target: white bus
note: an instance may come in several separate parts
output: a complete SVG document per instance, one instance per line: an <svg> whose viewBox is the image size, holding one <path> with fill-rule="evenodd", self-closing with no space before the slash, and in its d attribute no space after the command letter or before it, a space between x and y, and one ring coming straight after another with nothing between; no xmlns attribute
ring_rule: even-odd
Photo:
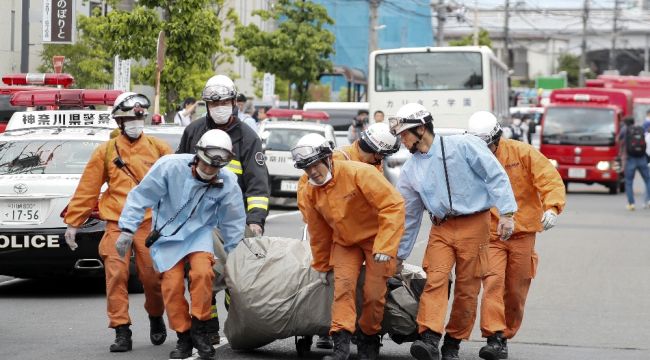
<svg viewBox="0 0 650 360"><path fill-rule="evenodd" d="M421 103L432 113L435 127L456 128L467 128L467 121L474 112L481 110L492 111L501 122L509 118L509 102L508 69L487 46L464 46L462 47L431 47L391 49L372 51L369 59L368 96L371 119L373 113L380 109L387 116L394 115L402 105L411 102Z"/></svg>

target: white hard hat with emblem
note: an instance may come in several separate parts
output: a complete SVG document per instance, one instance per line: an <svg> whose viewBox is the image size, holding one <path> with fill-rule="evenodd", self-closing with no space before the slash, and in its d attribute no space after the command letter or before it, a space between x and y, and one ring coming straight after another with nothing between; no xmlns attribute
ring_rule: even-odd
<svg viewBox="0 0 650 360"><path fill-rule="evenodd" d="M311 133L302 137L291 150L292 156L295 163L294 166L299 169L305 169L317 161L321 160L331 155L333 150L333 146L330 141L326 140L321 134Z"/></svg>
<svg viewBox="0 0 650 360"><path fill-rule="evenodd" d="M202 99L205 101L218 101L231 99L235 99L237 95L237 91L234 82L228 77L224 75L215 75L210 78L207 82L203 90L202 95Z"/></svg>
<svg viewBox="0 0 650 360"><path fill-rule="evenodd" d="M133 92L124 92L117 97L114 102L113 108L111 113L114 119L118 120L123 117L136 118L142 118L148 115L147 110L150 106L150 100L144 95Z"/></svg>
<svg viewBox="0 0 650 360"><path fill-rule="evenodd" d="M225 131L214 129L206 132L199 140L196 145L197 157L204 162L212 166L218 167L222 167L228 164L232 159L234 155L232 151L232 142L230 137Z"/></svg>
<svg viewBox="0 0 650 360"><path fill-rule="evenodd" d="M386 123L374 123L361 133L361 141L365 143L373 152L384 155L392 154L398 151L400 143L398 137L392 134L389 127Z"/></svg>
<svg viewBox="0 0 650 360"><path fill-rule="evenodd" d="M501 127L495 115L487 111L478 111L471 115L468 122L468 133L475 135L484 140L489 145L496 142L501 136L503 132Z"/></svg>
<svg viewBox="0 0 650 360"><path fill-rule="evenodd" d="M402 106L394 116L389 117L389 122L390 130L393 135L397 135L404 131L433 121L431 113L422 105L418 103L409 103Z"/></svg>

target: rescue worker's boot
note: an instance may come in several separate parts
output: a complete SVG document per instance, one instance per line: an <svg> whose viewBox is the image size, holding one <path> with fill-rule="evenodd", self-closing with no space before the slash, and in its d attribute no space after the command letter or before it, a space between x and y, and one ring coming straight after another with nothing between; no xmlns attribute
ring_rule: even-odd
<svg viewBox="0 0 650 360"><path fill-rule="evenodd" d="M124 352L132 350L132 333L129 327L130 325L120 325L115 328L116 337L114 343L110 345L109 352Z"/></svg>
<svg viewBox="0 0 650 360"><path fill-rule="evenodd" d="M333 354L325 356L322 360L346 360L349 358L350 350L350 342L352 337L351 333L345 330L340 331L336 332L331 335L333 342Z"/></svg>
<svg viewBox="0 0 650 360"><path fill-rule="evenodd" d="M193 317L192 320L191 334L192 340L194 346L197 350L199 354L199 359L204 360L210 360L215 359L215 354L216 352L210 341L208 332L207 331L207 321L202 321L198 319Z"/></svg>
<svg viewBox="0 0 650 360"><path fill-rule="evenodd" d="M211 308L211 319L207 320L207 325L206 325L209 338L212 345L216 345L220 343L220 336L219 332L220 328L217 307L215 303ZM215 302L216 304L216 299Z"/></svg>
<svg viewBox="0 0 650 360"><path fill-rule="evenodd" d="M507 347L503 333L499 331L494 334L494 335L487 337L487 344L480 349L479 353L479 357L483 359L490 360L507 359Z"/></svg>
<svg viewBox="0 0 650 360"><path fill-rule="evenodd" d="M155 317L149 316L150 326L150 340L153 345L160 345L164 343L167 335L165 323L162 317Z"/></svg>
<svg viewBox="0 0 650 360"><path fill-rule="evenodd" d="M375 360L379 357L380 343L380 339L379 335L366 335L359 330L357 338L357 352L359 360Z"/></svg>
<svg viewBox="0 0 650 360"><path fill-rule="evenodd" d="M457 339L453 338L445 333L444 342L440 350L442 356L440 360L459 360L459 350L461 339Z"/></svg>
<svg viewBox="0 0 650 360"><path fill-rule="evenodd" d="M170 352L169 357L171 359L184 359L192 356L193 343L190 331L187 331L182 333L178 332L177 333L178 340L175 349Z"/></svg>
<svg viewBox="0 0 650 360"><path fill-rule="evenodd" d="M332 340L330 336L319 336L317 341L316 343L316 347L322 349L332 349L333 345Z"/></svg>
<svg viewBox="0 0 650 360"><path fill-rule="evenodd" d="M415 341L411 346L410 351L411 355L418 360L439 360L439 355L440 353L438 348L441 337L441 335L434 332L430 330L426 330L426 331L420 334L420 339Z"/></svg>

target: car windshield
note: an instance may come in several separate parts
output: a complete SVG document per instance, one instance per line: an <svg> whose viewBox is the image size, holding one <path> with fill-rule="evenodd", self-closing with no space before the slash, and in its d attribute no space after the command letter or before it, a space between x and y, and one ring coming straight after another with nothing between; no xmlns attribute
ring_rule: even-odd
<svg viewBox="0 0 650 360"><path fill-rule="evenodd" d="M543 144L609 146L614 145L615 141L615 122L616 116L613 109L578 107L552 107L547 109L544 119L544 126L542 139Z"/></svg>
<svg viewBox="0 0 650 360"><path fill-rule="evenodd" d="M376 82L375 91L401 91L444 90L470 90L483 88L483 81L481 53L477 52L460 52L392 53L377 55L375 67L375 76Z"/></svg>
<svg viewBox="0 0 650 360"><path fill-rule="evenodd" d="M148 133L146 129L145 128L145 133L146 133L151 136L155 137L164 141L170 146L173 151L177 151L175 150L178 149L180 142L182 134L168 133Z"/></svg>
<svg viewBox="0 0 650 360"><path fill-rule="evenodd" d="M29 141L0 141L0 175L19 174L81 174L85 167L93 151L102 142L83 140L31 140Z"/></svg>
<svg viewBox="0 0 650 360"><path fill-rule="evenodd" d="M265 144L265 150L282 151L290 151L298 141L301 138L305 135L312 133L318 133L324 136L324 133L306 129L269 128L264 130Z"/></svg>

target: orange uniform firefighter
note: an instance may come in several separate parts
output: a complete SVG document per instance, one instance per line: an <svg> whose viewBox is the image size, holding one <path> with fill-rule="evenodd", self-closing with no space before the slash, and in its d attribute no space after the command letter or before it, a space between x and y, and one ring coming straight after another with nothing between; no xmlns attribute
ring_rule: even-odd
<svg viewBox="0 0 650 360"><path fill-rule="evenodd" d="M298 188L298 205L308 226L313 257L312 267L318 272L322 283L328 285L327 273L334 269L334 298L330 331L334 342L334 353L324 358L330 360L345 360L349 357L351 335L355 332L357 317L355 297L357 280L363 263L367 263L363 292L363 307L359 322L358 346L359 359L375 359L379 351L379 336L384 310L387 279L395 272L395 259L404 224L404 202L400 195L376 169L366 164L350 161L332 161L332 145L318 134L309 134L302 137L291 151L296 167L305 171L310 180Z"/></svg>
<svg viewBox="0 0 650 360"><path fill-rule="evenodd" d="M469 131L483 139L504 168L509 177L519 210L515 216L516 228L508 241L501 241L496 233L496 227L499 221L499 214L493 208L491 214L492 220L490 244L488 253L490 268L483 280L484 289L481 307L481 329L483 337L487 337L487 345L480 349L479 356L484 359L493 360L507 358L507 339L513 338L520 327L523 318L525 302L531 281L535 275L537 264L537 255L534 250L536 233L553 227L565 204L565 189L560 175L547 158L531 146L523 142L507 139L500 139L502 130L495 116L491 112L481 111L472 115L469 121Z"/></svg>
<svg viewBox="0 0 650 360"><path fill-rule="evenodd" d="M121 134L98 147L92 155L83 173L75 193L71 199L64 220L68 227L65 234L65 240L72 250L77 249L76 235L94 208L98 205L100 218L106 221L106 228L99 246L99 253L104 263L106 280L107 308L110 328L114 328L116 333L115 343L110 346L110 352L122 352L131 350L132 346L128 298L129 258L123 259L116 253L115 244L120 233L117 223L129 192L134 187L140 182L153 164L164 155L172 153L172 149L164 141L142 134L149 101L144 95L128 92L122 94L115 100L112 115L119 125ZM166 328L163 318L164 306L161 294L159 274L154 270L148 249L144 245L145 240L151 229L151 215L149 211L144 221L135 233L133 247L137 272L144 288L145 296L145 308L150 318L150 340L155 346L164 343L166 336ZM109 186L102 195L101 189L105 182Z"/></svg>

